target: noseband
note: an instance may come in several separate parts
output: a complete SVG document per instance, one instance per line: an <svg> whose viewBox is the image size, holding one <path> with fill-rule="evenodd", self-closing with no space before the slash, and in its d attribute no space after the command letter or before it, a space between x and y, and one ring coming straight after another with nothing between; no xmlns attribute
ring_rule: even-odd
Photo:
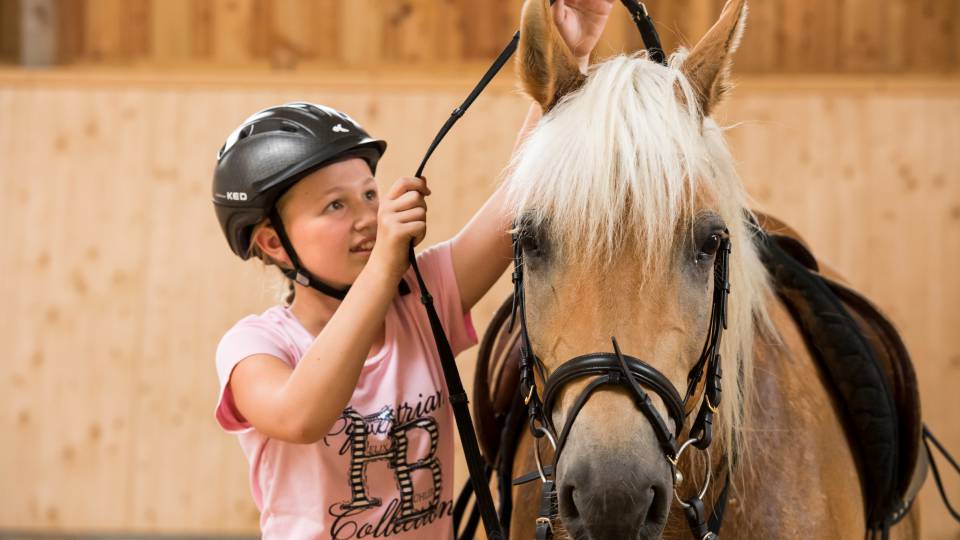
<svg viewBox="0 0 960 540"><path fill-rule="evenodd" d="M538 478L542 481L540 514L537 520L536 539L546 539L552 536L551 514L556 506L555 471L571 429L580 411L595 392L605 386L626 388L634 403L651 424L661 449L674 474L674 495L683 508L696 539L715 538L718 527L708 527L702 500L709 482L710 471L699 494L683 500L675 490L682 480L676 465L683 452L691 445L706 452L713 439L713 420L719 409L721 394L721 359L719 351L723 332L727 325L727 300L730 290L729 273L730 240L726 230L714 259L714 287L708 332L699 359L688 374L686 391L683 398L667 377L653 366L637 358L622 353L615 337L611 339L614 352L598 352L575 357L548 374L545 366L532 350L527 326L523 274L522 228L517 227L514 235L513 312L510 324L511 330L519 314L521 346L520 353L520 387L528 415L528 426L535 439L536 472L518 478L514 483L521 484ZM551 418L558 394L565 385L582 378L590 379L567 413L562 429L558 432ZM539 440L546 437L555 451L552 466L543 467ZM689 414L698 402L700 407L683 445L677 443ZM672 430L653 404L648 389L660 397L673 424ZM537 375L544 381L542 398L537 387ZM696 391L703 384L703 392Z"/></svg>

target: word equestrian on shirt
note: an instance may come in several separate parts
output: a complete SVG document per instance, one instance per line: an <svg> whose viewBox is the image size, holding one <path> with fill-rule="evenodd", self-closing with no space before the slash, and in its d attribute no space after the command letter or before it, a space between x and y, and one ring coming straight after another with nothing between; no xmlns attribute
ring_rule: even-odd
<svg viewBox="0 0 960 540"><path fill-rule="evenodd" d="M445 401L440 390L424 398L420 393L420 399L412 405L405 401L394 408L386 405L378 412L370 415L364 416L366 433L371 435L388 436L395 426L406 424L411 421L428 415L440 408ZM338 452L342 455L349 451L351 430L355 429L355 424L350 418L348 414L352 409L348 407L338 419L328 434L323 440L327 446L331 446L328 438L346 433L347 437Z"/></svg>

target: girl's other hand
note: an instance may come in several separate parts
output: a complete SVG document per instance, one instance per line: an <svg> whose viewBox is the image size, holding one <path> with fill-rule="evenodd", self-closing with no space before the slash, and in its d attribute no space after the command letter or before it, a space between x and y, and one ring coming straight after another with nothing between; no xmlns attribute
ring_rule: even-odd
<svg viewBox="0 0 960 540"><path fill-rule="evenodd" d="M421 178L403 177L394 182L381 202L378 213L377 239L369 260L382 264L392 277L399 279L409 266L408 250L411 240L416 245L422 241L426 233L426 214L427 208L425 197L431 193L426 184L426 180Z"/></svg>
<svg viewBox="0 0 960 540"><path fill-rule="evenodd" d="M552 7L554 19L561 36L584 70L588 64L590 55L600 38L613 6L613 0L557 0Z"/></svg>

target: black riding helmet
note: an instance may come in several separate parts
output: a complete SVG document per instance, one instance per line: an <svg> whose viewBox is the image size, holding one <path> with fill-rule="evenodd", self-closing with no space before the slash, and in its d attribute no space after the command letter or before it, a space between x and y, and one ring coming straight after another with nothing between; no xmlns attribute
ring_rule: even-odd
<svg viewBox="0 0 960 540"><path fill-rule="evenodd" d="M249 259L252 229L265 218L269 218L293 264L294 269L284 269L284 274L294 281L339 299L344 297L348 289L337 289L318 280L304 268L287 236L276 207L278 199L297 182L312 172L333 162L352 157L364 159L374 173L379 160L386 149L385 141L371 138L363 128L347 115L328 107L302 102L295 102L262 110L249 117L227 139L219 151L213 181L213 202L218 220L232 251L244 260Z"/></svg>

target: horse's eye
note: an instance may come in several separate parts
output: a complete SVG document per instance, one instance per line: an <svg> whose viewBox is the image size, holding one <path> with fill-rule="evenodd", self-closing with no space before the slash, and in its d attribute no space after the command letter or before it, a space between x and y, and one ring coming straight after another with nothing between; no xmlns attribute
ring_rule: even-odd
<svg viewBox="0 0 960 540"><path fill-rule="evenodd" d="M722 240L721 233L713 233L706 239L700 247L697 256L698 263L711 258L716 254L720 247Z"/></svg>
<svg viewBox="0 0 960 540"><path fill-rule="evenodd" d="M519 234L519 238L520 244L524 252L535 256L539 250L539 244L535 233L537 232L528 227L521 230Z"/></svg>

